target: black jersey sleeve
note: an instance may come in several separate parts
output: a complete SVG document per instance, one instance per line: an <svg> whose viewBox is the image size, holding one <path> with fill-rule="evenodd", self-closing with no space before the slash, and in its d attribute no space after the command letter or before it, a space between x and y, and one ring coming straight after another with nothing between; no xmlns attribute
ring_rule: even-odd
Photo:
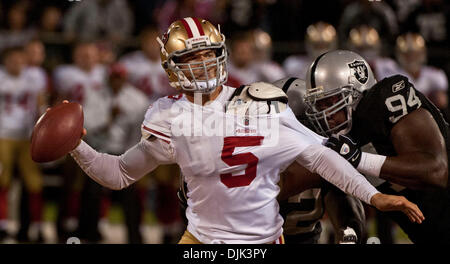
<svg viewBox="0 0 450 264"><path fill-rule="evenodd" d="M381 89L383 95L386 117L389 122L393 124L397 123L401 118L422 106L422 101L418 95L418 92L413 85L409 82L407 77L399 75L396 75L389 78L384 79L381 83L383 85Z"/></svg>
<svg viewBox="0 0 450 264"><path fill-rule="evenodd" d="M378 131L380 128L388 134L394 125L403 117L422 106L422 96L409 81L407 77L400 75L394 75L394 76L386 78L380 81L364 94L364 97L361 101L362 105L358 107L366 118L368 117L375 122L371 124L377 127Z"/></svg>

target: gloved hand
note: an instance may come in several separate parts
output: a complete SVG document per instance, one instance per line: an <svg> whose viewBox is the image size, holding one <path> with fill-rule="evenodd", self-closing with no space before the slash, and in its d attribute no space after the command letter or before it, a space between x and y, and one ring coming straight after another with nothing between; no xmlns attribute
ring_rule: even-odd
<svg viewBox="0 0 450 264"><path fill-rule="evenodd" d="M350 163L352 164L354 168L357 168L361 160L361 151L359 145L348 136L344 135L338 135L340 136L332 135L324 145L332 149L338 153Z"/></svg>

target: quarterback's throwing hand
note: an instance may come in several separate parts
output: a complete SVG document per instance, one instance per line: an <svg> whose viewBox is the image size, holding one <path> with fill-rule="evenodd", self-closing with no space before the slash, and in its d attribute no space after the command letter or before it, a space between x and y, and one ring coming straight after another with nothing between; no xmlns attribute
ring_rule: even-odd
<svg viewBox="0 0 450 264"><path fill-rule="evenodd" d="M380 193L376 193L371 199L371 204L381 211L402 211L409 218L411 222L413 222L421 224L425 218L423 214L416 204L411 202L402 196L390 195Z"/></svg>
<svg viewBox="0 0 450 264"><path fill-rule="evenodd" d="M325 146L330 148L341 155L344 158L353 165L354 168L357 168L361 160L361 152L360 148L356 142L352 140L349 136L343 135L334 135L329 138L325 144Z"/></svg>

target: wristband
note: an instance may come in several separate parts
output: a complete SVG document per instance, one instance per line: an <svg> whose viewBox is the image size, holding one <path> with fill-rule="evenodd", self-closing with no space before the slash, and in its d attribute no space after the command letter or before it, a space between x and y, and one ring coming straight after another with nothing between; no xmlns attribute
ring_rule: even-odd
<svg viewBox="0 0 450 264"><path fill-rule="evenodd" d="M357 170L365 175L377 177L379 177L382 166L384 163L387 157L382 155L368 153L366 152L362 152L360 162L357 168Z"/></svg>

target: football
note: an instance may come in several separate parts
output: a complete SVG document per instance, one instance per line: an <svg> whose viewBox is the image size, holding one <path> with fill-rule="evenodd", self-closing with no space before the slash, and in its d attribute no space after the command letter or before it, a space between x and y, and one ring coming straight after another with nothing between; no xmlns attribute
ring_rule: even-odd
<svg viewBox="0 0 450 264"><path fill-rule="evenodd" d="M80 104L72 102L70 103L61 103L53 107L40 117L33 130L31 144L31 154L33 161L42 163L56 160L62 157L75 148L82 134L83 130L84 117L82 107Z"/></svg>

